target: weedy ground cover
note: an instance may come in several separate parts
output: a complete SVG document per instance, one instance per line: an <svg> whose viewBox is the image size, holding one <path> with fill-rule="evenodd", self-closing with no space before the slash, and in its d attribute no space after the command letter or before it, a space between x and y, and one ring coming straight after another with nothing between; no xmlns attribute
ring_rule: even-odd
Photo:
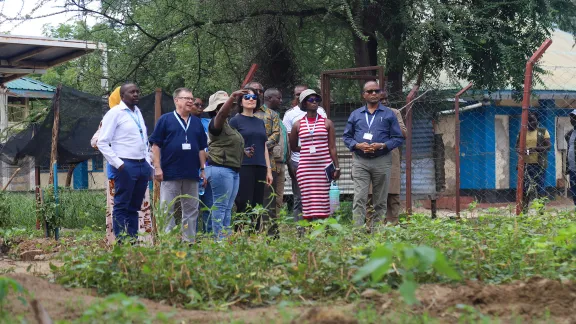
<svg viewBox="0 0 576 324"><path fill-rule="evenodd" d="M300 237L293 225L283 225L281 239L269 240L264 236L239 234L220 244L206 237L192 246L182 245L172 238L164 237L156 247L130 246L116 246L110 250L94 247L76 247L63 257L64 266L55 270L58 282L66 285L96 288L102 294L118 292L161 300L191 308L225 308L231 305L259 306L288 301L312 300L316 301L355 300L367 287L383 291L397 289L408 303L415 303L414 294L417 284L453 282L461 278L476 279L491 283L503 283L535 276L542 276L554 279L574 279L576 268L574 257L576 250L576 217L569 212L553 216L547 215L514 218L491 216L459 221L433 220L423 216L416 216L400 227L387 227L374 234L366 234L364 230L341 225L335 218L310 224L307 234Z"/></svg>
<svg viewBox="0 0 576 324"><path fill-rule="evenodd" d="M59 210L60 214L59 224L66 229L80 229L88 227L97 230L105 230L105 191L73 190L69 188L60 188L59 196L60 200ZM0 228L8 228L15 227L33 230L36 225L36 206L34 193L29 193L5 192L0 195Z"/></svg>
<svg viewBox="0 0 576 324"><path fill-rule="evenodd" d="M71 201L65 208L63 225L83 230L63 231L64 250L57 260L64 265L53 268L57 282L66 286L94 288L102 295L123 293L109 298L127 307L117 316L134 316L141 307L131 296L143 297L191 309L227 310L238 307L245 308L275 305L349 304L361 300L363 292L372 289L380 293L394 292L408 305L418 305L417 286L424 284L453 283L460 285L471 280L485 283L500 284L537 277L543 277L560 281L573 280L576 275L576 214L568 212L546 212L540 209L540 215L516 217L500 216L492 212L485 215L479 210L476 218L458 220L432 219L423 215L416 215L395 227L384 227L371 234L351 226L349 205L345 204L335 218L311 223L301 222L306 228L305 234L300 234L284 210L280 238L272 241L263 235L234 234L230 239L219 243L203 235L191 246L180 244L177 229L172 233L161 233L156 246L135 246L127 245L108 247L102 244L104 215L104 193L69 193ZM41 233L33 230L35 219L33 195L16 194L1 201L10 211L10 217L2 219L9 226L0 231L0 236L6 243L36 239ZM459 311L469 321L485 321L484 315L462 304ZM358 311L356 318L361 322L371 322L370 318L383 315L380 309L374 313L368 308ZM99 318L107 312L105 302L83 318ZM427 315L408 314L405 321L429 321ZM158 225L161 229L167 216L156 210ZM250 222L246 214L235 218L242 223Z"/></svg>

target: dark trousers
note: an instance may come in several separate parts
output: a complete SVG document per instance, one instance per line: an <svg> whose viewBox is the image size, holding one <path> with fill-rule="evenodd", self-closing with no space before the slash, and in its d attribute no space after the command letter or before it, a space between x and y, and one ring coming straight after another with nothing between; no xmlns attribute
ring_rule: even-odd
<svg viewBox="0 0 576 324"><path fill-rule="evenodd" d="M114 187L115 191L113 213L113 230L117 239L126 233L131 237L136 237L138 230L138 212L141 207L151 173L151 167L148 162L123 159L124 163L124 168L120 171L116 169L114 177Z"/></svg>
<svg viewBox="0 0 576 324"><path fill-rule="evenodd" d="M525 164L524 191L523 208L525 212L532 200L545 196L545 177L546 171L543 167L538 164L534 163Z"/></svg>
<svg viewBox="0 0 576 324"><path fill-rule="evenodd" d="M289 173L291 177L292 181L291 180L292 185L293 199L293 218L295 222L303 219L302 214L302 208L300 188L299 187L296 176L296 172L298 168L299 163L292 160L288 162L291 166L291 170Z"/></svg>
<svg viewBox="0 0 576 324"><path fill-rule="evenodd" d="M264 206L267 210L267 213L263 217L264 226L267 228L267 232L268 236L278 237L279 233L278 229L277 218L278 216L276 210L276 195L279 193L273 192L277 185L277 182L280 177L276 172L272 172L273 182L271 186L264 185ZM283 180L283 174L282 177Z"/></svg>
<svg viewBox="0 0 576 324"><path fill-rule="evenodd" d="M240 181L238 193L236 197L235 202L237 209L237 213L246 213L250 211L251 207L258 205L263 205L265 184L267 168L262 166L242 166L240 170ZM261 230L262 221L258 215L252 215L252 222L254 230Z"/></svg>
<svg viewBox="0 0 576 324"><path fill-rule="evenodd" d="M570 190L574 204L576 205L576 171L569 171L570 183Z"/></svg>

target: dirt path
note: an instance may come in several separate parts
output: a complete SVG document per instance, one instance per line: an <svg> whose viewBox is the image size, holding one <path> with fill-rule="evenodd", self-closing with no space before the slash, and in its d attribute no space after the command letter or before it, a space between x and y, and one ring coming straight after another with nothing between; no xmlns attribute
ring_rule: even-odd
<svg viewBox="0 0 576 324"><path fill-rule="evenodd" d="M27 274L16 273L6 275L16 280L39 301L53 320L71 320L79 317L89 305L103 299L95 296L95 292L88 289L71 289L58 285L50 283L46 280ZM299 313L299 309L281 310L276 307L259 308L246 310L222 311L198 311L179 309L146 299L140 299L146 306L150 314L154 315L159 311L167 314L174 313L173 319L180 323L208 323L229 322L235 320L241 320L245 323L269 323L283 321L290 322L291 318ZM17 315L23 315L31 323L35 322L29 308L14 300L8 308L11 313Z"/></svg>
<svg viewBox="0 0 576 324"><path fill-rule="evenodd" d="M507 322L517 321L520 317L527 322L576 323L576 283L572 282L563 283L546 279L533 278L526 281L520 281L504 285L486 285L476 282L468 282L458 285L422 285L416 293L421 304L410 309L401 303L397 293L381 294L375 292L363 295L364 300L357 303L317 307L282 308L274 306L263 308L245 309L232 309L228 311L198 311L176 308L157 302L140 298L152 316L158 312L175 315L171 318L179 323L222 323L238 321L245 323L358 323L354 316L368 304L373 305L379 315L392 319L396 318L394 311L415 315L426 313L444 323L458 323L464 314L470 316L482 314ZM22 273L13 273L7 275L20 283L39 300L53 320L71 320L79 317L89 305L103 299L90 289L69 289L62 286L50 283L45 279ZM13 314L23 315L31 323L35 322L28 308L15 301L7 309ZM467 304L472 307L462 307Z"/></svg>

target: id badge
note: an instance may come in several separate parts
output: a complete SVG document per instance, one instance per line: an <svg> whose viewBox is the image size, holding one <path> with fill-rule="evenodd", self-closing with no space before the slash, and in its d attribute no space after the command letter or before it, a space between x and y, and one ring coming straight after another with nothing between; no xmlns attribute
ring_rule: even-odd
<svg viewBox="0 0 576 324"><path fill-rule="evenodd" d="M191 144L189 143L183 143L182 146L182 150L191 150Z"/></svg>
<svg viewBox="0 0 576 324"><path fill-rule="evenodd" d="M371 141L373 137L373 134L369 133L365 133L363 136L363 139Z"/></svg>
<svg viewBox="0 0 576 324"><path fill-rule="evenodd" d="M310 153L316 153L316 149L315 146L311 146L310 149Z"/></svg>

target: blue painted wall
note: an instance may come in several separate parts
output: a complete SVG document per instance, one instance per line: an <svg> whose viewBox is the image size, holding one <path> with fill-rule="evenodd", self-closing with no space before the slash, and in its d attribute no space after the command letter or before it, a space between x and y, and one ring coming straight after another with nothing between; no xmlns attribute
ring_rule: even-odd
<svg viewBox="0 0 576 324"><path fill-rule="evenodd" d="M87 161L82 162L75 166L75 168L73 172L73 188L77 190L80 189L88 189L88 170Z"/></svg>
<svg viewBox="0 0 576 324"><path fill-rule="evenodd" d="M495 115L510 115L509 127L510 153L510 188L516 188L517 174L516 167L518 159L515 149L516 139L520 129L520 117L522 109L518 107L504 107L488 106L461 113L460 117L461 141L461 189L495 189L496 182L495 175L496 162L495 157ZM554 145L556 138L556 117L568 116L571 110L555 108L554 100L539 100L540 108L533 109L539 113L540 127L545 127L551 135L550 142ZM546 186L556 187L555 173L556 175L555 154L553 149L548 152L548 166L546 178Z"/></svg>

